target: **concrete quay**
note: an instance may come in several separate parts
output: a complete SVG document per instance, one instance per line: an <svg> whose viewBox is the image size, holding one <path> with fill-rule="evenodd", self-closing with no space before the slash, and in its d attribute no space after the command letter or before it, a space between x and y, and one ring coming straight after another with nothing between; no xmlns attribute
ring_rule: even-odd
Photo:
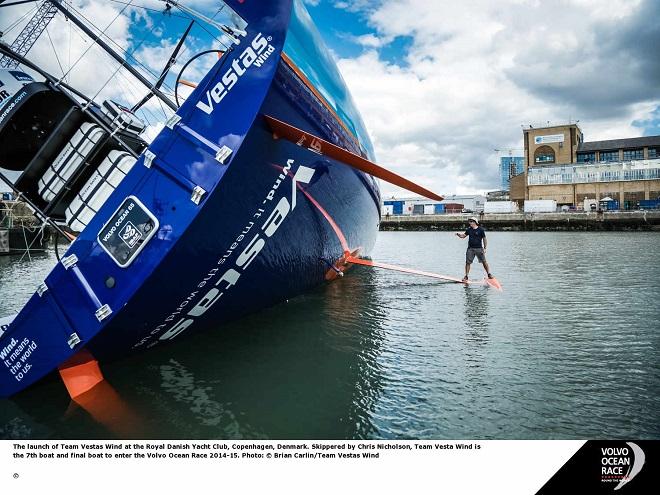
<svg viewBox="0 0 660 495"><path fill-rule="evenodd" d="M650 231L660 231L660 211L607 211L603 212L522 213L474 214L405 215L383 216L380 226L380 231L449 231L466 229L468 217L476 216L486 229L496 231Z"/></svg>

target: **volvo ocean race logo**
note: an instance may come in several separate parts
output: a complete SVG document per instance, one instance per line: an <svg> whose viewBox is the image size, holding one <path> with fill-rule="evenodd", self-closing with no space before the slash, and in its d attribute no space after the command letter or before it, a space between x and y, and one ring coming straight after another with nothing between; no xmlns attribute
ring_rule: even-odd
<svg viewBox="0 0 660 495"><path fill-rule="evenodd" d="M130 248L133 248L142 237L142 235L136 227L129 221L124 227L121 232L120 237L125 244Z"/></svg>
<svg viewBox="0 0 660 495"><path fill-rule="evenodd" d="M641 470L645 462L645 455L643 451L639 446L632 442L626 442L627 447L601 447L601 482L606 483L617 483L613 490L618 490L632 480Z"/></svg>
<svg viewBox="0 0 660 495"><path fill-rule="evenodd" d="M220 103L228 94L236 84L252 65L260 67L276 49L268 43L272 41L272 37L265 37L259 32L252 40L250 45L243 51L239 57L232 62L231 66L217 83L210 90L206 91L205 98L197 102L196 107L210 116L214 110L215 105Z"/></svg>
<svg viewBox="0 0 660 495"><path fill-rule="evenodd" d="M215 267L210 269L193 290L164 321L133 346L134 350L149 343L148 347L158 344L158 340L151 342L153 338L159 335L159 341L171 340L178 336L230 292L280 227L291 212L296 208L298 183L309 184L316 170L305 166L299 166L294 175L292 171L294 160L290 159L279 174L264 199L232 243L218 260ZM288 176L292 181L290 198L285 194L276 201L277 193ZM240 253L232 263L228 262L241 247ZM269 207L274 204L270 212Z"/></svg>

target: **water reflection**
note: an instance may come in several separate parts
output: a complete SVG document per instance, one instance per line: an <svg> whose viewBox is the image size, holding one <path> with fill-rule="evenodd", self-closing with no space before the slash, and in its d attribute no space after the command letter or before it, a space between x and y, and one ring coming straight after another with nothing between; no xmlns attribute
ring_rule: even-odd
<svg viewBox="0 0 660 495"><path fill-rule="evenodd" d="M53 251L32 253L30 259L15 255L8 256L0 254L0 317L17 313L34 293L37 287L43 280L55 264L56 260Z"/></svg>
<svg viewBox="0 0 660 495"><path fill-rule="evenodd" d="M493 290L486 287L474 287L464 286L464 293L465 317L465 324L469 331L469 340L478 343L486 343L488 339L489 315L489 291Z"/></svg>
<svg viewBox="0 0 660 495"><path fill-rule="evenodd" d="M76 397L70 403L64 417L69 418L76 416L81 409L98 425L103 427L115 438L138 438L145 433L145 422L139 413L127 402L117 392L108 381L103 380L88 391Z"/></svg>
<svg viewBox="0 0 660 495"><path fill-rule="evenodd" d="M493 290L485 286L466 286L463 288L465 311L465 317L464 328L466 333L463 339L466 343L465 365L468 372L475 372L483 370L485 367L486 351L485 347L488 343L489 339L489 299ZM482 381L483 377L473 377L474 383L479 386L487 385Z"/></svg>
<svg viewBox="0 0 660 495"><path fill-rule="evenodd" d="M346 357L344 368L350 370L350 379L346 382L351 384L350 394L343 438L367 438L375 434L377 430L373 422L372 414L382 391L384 370L377 359L382 351L382 342L385 336L383 325L387 317L387 313L379 296L376 275L373 270L354 267L353 272L336 283L328 285L325 292L323 311L324 331L327 337L326 341L337 355L342 354Z"/></svg>

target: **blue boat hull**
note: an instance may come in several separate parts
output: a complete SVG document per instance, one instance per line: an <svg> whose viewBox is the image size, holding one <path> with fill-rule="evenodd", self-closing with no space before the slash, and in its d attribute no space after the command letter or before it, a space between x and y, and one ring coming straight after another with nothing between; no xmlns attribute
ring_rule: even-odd
<svg viewBox="0 0 660 495"><path fill-rule="evenodd" d="M235 50L228 52L207 75L152 144L66 253L67 257L51 271L41 287L9 326L0 327L0 395L9 397L54 370L84 347L100 360L109 360L174 340L196 331L221 327L223 323L292 298L324 282L332 264L350 250L368 256L374 244L380 219L378 183L369 175L272 135L262 116L270 115L358 154L368 155L371 147L348 129L364 126L352 109L350 122L339 117L336 109L320 95L303 73L282 54L292 10L291 1L244 2L229 1L248 22L247 34ZM125 216L120 212L133 197L156 222L156 227L131 260L113 259L101 242L116 218L118 227ZM218 157L228 148L229 161ZM336 74L333 83L344 83Z"/></svg>
<svg viewBox="0 0 660 495"><path fill-rule="evenodd" d="M374 191L364 185L372 180L349 167L283 140L276 140L263 122L256 122L232 165L200 213L167 257L129 303L88 346L99 359L113 358L137 350L164 343L187 333L218 327L226 322L297 296L324 282L329 268L325 260L334 263L344 255L344 249L333 229L321 212L300 189L305 191L330 215L345 237L351 251L358 249L361 255L369 255L375 243L380 217ZM283 197L290 209L270 238L263 227ZM300 164L314 170L312 181L295 188L296 204L293 210L293 182L291 176ZM278 95L270 95L262 111L286 117L285 106ZM249 264L240 266L239 258L249 245L262 240L263 247ZM312 132L318 132L313 123L297 124ZM291 164L291 174L282 174L287 163Z"/></svg>

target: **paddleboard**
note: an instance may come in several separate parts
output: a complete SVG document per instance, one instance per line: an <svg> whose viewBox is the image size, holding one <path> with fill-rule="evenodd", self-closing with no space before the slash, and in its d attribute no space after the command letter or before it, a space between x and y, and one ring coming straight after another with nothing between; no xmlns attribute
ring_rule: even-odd
<svg viewBox="0 0 660 495"><path fill-rule="evenodd" d="M468 285L483 285L490 286L498 290L502 290L501 284L495 279L470 280L464 281L460 278L454 277L408 268L398 266L355 257L349 254L345 255L345 262L350 263L390 270L417 275Z"/></svg>

